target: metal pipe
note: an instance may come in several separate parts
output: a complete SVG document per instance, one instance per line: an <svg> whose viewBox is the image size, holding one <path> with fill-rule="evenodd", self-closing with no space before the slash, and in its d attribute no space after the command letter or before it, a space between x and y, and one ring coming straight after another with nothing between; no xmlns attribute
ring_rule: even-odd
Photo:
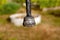
<svg viewBox="0 0 60 40"><path fill-rule="evenodd" d="M31 0L26 0L26 10L27 16L31 16Z"/></svg>
<svg viewBox="0 0 60 40"><path fill-rule="evenodd" d="M27 14L25 18L24 16L23 26L25 26L30 27L35 25L35 21L33 16L31 14L31 1L30 0L26 0L26 12Z"/></svg>

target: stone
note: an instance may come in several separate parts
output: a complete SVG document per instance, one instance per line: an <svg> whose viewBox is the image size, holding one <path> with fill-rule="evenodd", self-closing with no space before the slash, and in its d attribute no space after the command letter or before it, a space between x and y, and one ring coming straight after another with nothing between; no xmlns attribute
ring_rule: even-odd
<svg viewBox="0 0 60 40"><path fill-rule="evenodd" d="M23 26L24 16L25 18L26 14L21 13L18 13L10 15L11 23L12 23L16 26ZM41 24L41 15L37 14L33 14L31 15L35 18L34 19L37 26L40 22ZM29 20L30 20L30 19L29 18Z"/></svg>

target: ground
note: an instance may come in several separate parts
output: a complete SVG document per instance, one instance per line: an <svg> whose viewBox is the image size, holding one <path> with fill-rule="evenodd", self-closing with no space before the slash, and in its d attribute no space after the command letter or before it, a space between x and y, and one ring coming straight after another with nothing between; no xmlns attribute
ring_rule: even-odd
<svg viewBox="0 0 60 40"><path fill-rule="evenodd" d="M32 13L40 13L41 17L42 15L42 20L40 24L36 25L33 27L22 27L24 26L19 27L13 26L15 25L9 22L8 23L6 19L11 15L0 15L0 40L60 40L60 25L57 25L60 24L59 22L58 24L54 25L56 24L53 22L55 18L55 17L51 15L46 15L48 14L44 15L46 14L39 12L41 11L33 10L32 9ZM20 13L24 13L25 11L25 9L18 9L20 10L16 12ZM57 19L58 19L58 18L57 17ZM60 20L60 19L59 18L59 20ZM53 21L52 22L52 20L53 20Z"/></svg>

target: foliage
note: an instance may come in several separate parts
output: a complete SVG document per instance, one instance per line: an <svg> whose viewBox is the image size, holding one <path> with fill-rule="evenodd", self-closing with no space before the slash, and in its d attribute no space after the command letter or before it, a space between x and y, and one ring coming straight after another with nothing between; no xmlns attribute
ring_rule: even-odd
<svg viewBox="0 0 60 40"><path fill-rule="evenodd" d="M52 13L56 16L60 17L60 10L59 10L52 11L55 13Z"/></svg>
<svg viewBox="0 0 60 40"><path fill-rule="evenodd" d="M36 3L40 5L41 8L47 7L51 7L60 6L60 0L31 0L32 3ZM13 0L18 3L22 3L26 1L24 0Z"/></svg>
<svg viewBox="0 0 60 40"><path fill-rule="evenodd" d="M39 0L39 3L42 8L45 7L55 7L56 5L56 1L58 0Z"/></svg>
<svg viewBox="0 0 60 40"><path fill-rule="evenodd" d="M39 1L37 0L31 0L32 3Z"/></svg>
<svg viewBox="0 0 60 40"><path fill-rule="evenodd" d="M31 1L39 4L41 8L47 7L51 7L60 6L60 0L33 0Z"/></svg>
<svg viewBox="0 0 60 40"><path fill-rule="evenodd" d="M49 10L48 13L58 17L60 17L60 10Z"/></svg>
<svg viewBox="0 0 60 40"><path fill-rule="evenodd" d="M12 1L17 3L22 5L20 6L22 7L24 2L26 1L24 0L12 0Z"/></svg>
<svg viewBox="0 0 60 40"><path fill-rule="evenodd" d="M8 3L7 2L7 0L0 0L0 5Z"/></svg>
<svg viewBox="0 0 60 40"><path fill-rule="evenodd" d="M26 0L11 0L14 2L18 3L22 5L25 1Z"/></svg>
<svg viewBox="0 0 60 40"><path fill-rule="evenodd" d="M19 9L20 5L15 3L9 3L7 4L1 5L0 8L0 14L7 14L14 13Z"/></svg>

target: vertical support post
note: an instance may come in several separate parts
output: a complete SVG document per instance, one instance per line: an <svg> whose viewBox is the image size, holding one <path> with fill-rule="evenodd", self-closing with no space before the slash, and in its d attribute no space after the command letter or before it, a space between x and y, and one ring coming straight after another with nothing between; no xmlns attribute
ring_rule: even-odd
<svg viewBox="0 0 60 40"><path fill-rule="evenodd" d="M35 25L35 21L33 16L31 14L31 0L26 0L26 14L27 14L25 18L24 16L23 26L25 26L30 27Z"/></svg>
<svg viewBox="0 0 60 40"><path fill-rule="evenodd" d="M31 16L31 0L26 0L26 10L27 16Z"/></svg>

